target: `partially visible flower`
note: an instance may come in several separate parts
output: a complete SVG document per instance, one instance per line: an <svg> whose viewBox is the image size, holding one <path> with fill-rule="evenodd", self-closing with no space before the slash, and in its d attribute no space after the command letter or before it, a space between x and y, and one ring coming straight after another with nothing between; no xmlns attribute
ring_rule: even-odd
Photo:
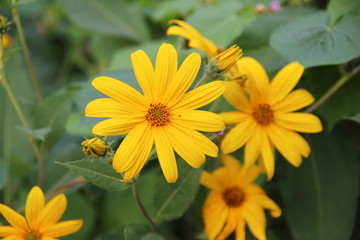
<svg viewBox="0 0 360 240"><path fill-rule="evenodd" d="M82 149L85 154L88 155L95 157L98 157L103 156L106 154L108 147L104 140L100 138L96 137L89 139L87 139L82 142Z"/></svg>
<svg viewBox="0 0 360 240"><path fill-rule="evenodd" d="M81 220L71 220L58 222L65 210L67 205L67 201L65 195L63 194L58 195L47 203L45 203L45 197L42 191L38 186L33 187L28 195L25 208L25 217L16 212L12 209L4 204L0 204L0 212L9 223L12 226L0 226L0 237L5 237L2 239L11 240L55 240L60 237L72 234L77 231L82 227L83 221Z"/></svg>
<svg viewBox="0 0 360 240"><path fill-rule="evenodd" d="M259 4L257 4L255 8L255 10L257 14L266 13L268 10L266 6L267 5L265 5L261 3Z"/></svg>
<svg viewBox="0 0 360 240"><path fill-rule="evenodd" d="M144 51L139 50L131 55L132 64L136 78L142 90L143 94L126 84L110 77L98 77L91 83L95 88L111 98L96 99L86 106L85 115L89 117L105 117L110 118L95 125L92 131L95 135L106 136L128 134L122 142L114 155L113 164L114 169L119 172L125 172L123 181L130 181L139 173L146 162L153 145L155 146L158 158L167 182L175 182L179 176L174 151L190 165L195 168L201 167L205 160L205 155L216 157L218 153L218 148L214 143L198 131L215 132L225 128L222 120L216 113L200 110L194 110L211 102L220 96L225 88L223 82L217 81L206 84L187 92L195 79L201 64L201 59L198 53L189 54L178 70L178 58L175 48L170 44L164 43L159 49L154 68L149 58Z"/></svg>
<svg viewBox="0 0 360 240"><path fill-rule="evenodd" d="M270 10L273 12L278 12L282 10L281 2L279 1L272 1L269 6Z"/></svg>
<svg viewBox="0 0 360 240"><path fill-rule="evenodd" d="M228 125L237 124L225 136L221 144L221 149L224 154L230 153L240 148L245 145L244 157L245 161L245 168L253 165L255 161L260 160L260 165L264 167L270 180L274 173L274 147L292 164L297 167L302 163L302 157L308 157L310 153L310 146L303 137L295 132L314 133L322 131L322 125L318 117L312 114L295 112L311 104L314 100L311 94L307 91L303 89L292 90L298 82L305 68L301 64L294 62L287 65L282 69L278 73L270 83L267 74L261 65L253 58L246 57L240 59L244 73L248 79L248 85L246 89L233 83L231 88L226 88L226 93L224 96L228 102L232 104L239 111L227 112L220 114Z"/></svg>
<svg viewBox="0 0 360 240"><path fill-rule="evenodd" d="M212 173L203 172L200 181L203 185L211 189L203 208L203 217L205 225L205 232L210 240L225 240L234 230L236 235L236 240L245 240L245 225L247 225L255 237L261 240L265 240L266 218L264 213L264 209L269 209L272 217L279 217L281 214L281 210L276 203L271 200L266 194L260 186L253 184L260 172L260 169L254 165L245 170L241 165L237 159L229 155L224 155L222 159L224 166L217 169Z"/></svg>
<svg viewBox="0 0 360 240"><path fill-rule="evenodd" d="M1 42L2 46L4 49L8 49L11 45L12 41L11 36L8 34L4 34L0 36L2 37Z"/></svg>

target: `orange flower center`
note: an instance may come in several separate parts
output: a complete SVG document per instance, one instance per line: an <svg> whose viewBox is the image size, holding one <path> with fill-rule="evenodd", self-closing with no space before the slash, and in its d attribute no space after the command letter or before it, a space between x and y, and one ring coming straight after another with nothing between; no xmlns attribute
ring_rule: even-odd
<svg viewBox="0 0 360 240"><path fill-rule="evenodd" d="M157 103L155 104L150 104L150 106L148 109L147 114L145 117L152 127L153 126L157 126L155 127L163 126L170 122L170 114L166 106L161 103Z"/></svg>
<svg viewBox="0 0 360 240"><path fill-rule="evenodd" d="M42 238L37 234L32 232L28 232L27 234L26 232L25 239L26 240L39 240Z"/></svg>
<svg viewBox="0 0 360 240"><path fill-rule="evenodd" d="M243 203L245 199L245 195L242 190L237 187L230 187L232 188L227 188L223 193L223 198L226 203L229 207L235 207L239 206Z"/></svg>
<svg viewBox="0 0 360 240"><path fill-rule="evenodd" d="M259 104L258 106L252 114L252 115L259 125L266 126L270 124L273 120L274 115L272 110L268 104Z"/></svg>

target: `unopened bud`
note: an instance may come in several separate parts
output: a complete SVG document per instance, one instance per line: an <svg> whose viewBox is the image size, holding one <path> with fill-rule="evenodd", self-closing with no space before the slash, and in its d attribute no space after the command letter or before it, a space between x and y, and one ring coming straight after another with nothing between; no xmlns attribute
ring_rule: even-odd
<svg viewBox="0 0 360 240"><path fill-rule="evenodd" d="M88 155L95 157L98 157L103 156L106 154L108 147L104 140L100 138L96 137L90 139L88 139L82 142L82 149L85 154Z"/></svg>

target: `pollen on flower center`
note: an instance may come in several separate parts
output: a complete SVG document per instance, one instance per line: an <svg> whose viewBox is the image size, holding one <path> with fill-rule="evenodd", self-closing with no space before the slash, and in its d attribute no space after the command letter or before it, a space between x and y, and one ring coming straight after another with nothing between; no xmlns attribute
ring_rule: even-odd
<svg viewBox="0 0 360 240"><path fill-rule="evenodd" d="M39 240L40 238L38 235L32 232L28 232L27 234L26 232L25 239L26 240Z"/></svg>
<svg viewBox="0 0 360 240"><path fill-rule="evenodd" d="M170 114L166 106L161 103L158 103L154 104L150 104L150 106L145 117L152 127L153 126L157 126L155 127L162 126L163 126L170 122Z"/></svg>
<svg viewBox="0 0 360 240"><path fill-rule="evenodd" d="M255 108L254 113L253 111L252 115L257 122L259 124L265 126L269 125L273 120L274 115L272 110L268 104L259 104L257 108Z"/></svg>
<svg viewBox="0 0 360 240"><path fill-rule="evenodd" d="M245 198L245 196L242 190L237 187L230 187L232 188L227 188L223 193L223 198L226 203L229 207L235 207L239 206L244 202Z"/></svg>

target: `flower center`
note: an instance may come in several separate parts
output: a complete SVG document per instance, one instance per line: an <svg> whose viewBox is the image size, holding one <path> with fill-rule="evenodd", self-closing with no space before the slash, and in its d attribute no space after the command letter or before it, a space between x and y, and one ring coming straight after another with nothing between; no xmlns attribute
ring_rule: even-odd
<svg viewBox="0 0 360 240"><path fill-rule="evenodd" d="M269 125L273 120L274 115L272 110L268 104L259 104L258 106L252 114L252 115L257 122L259 124L265 126Z"/></svg>
<svg viewBox="0 0 360 240"><path fill-rule="evenodd" d="M242 190L237 187L230 187L232 188L227 188L223 193L223 198L226 203L229 207L235 207L239 206L244 202L245 198L245 196Z"/></svg>
<svg viewBox="0 0 360 240"><path fill-rule="evenodd" d="M25 239L26 240L39 240L40 238L40 236L32 232L28 232L27 234L26 232Z"/></svg>
<svg viewBox="0 0 360 240"><path fill-rule="evenodd" d="M153 126L157 126L155 127L162 126L163 126L170 122L170 114L166 106L161 103L158 103L154 104L150 104L150 106L148 109L147 114L145 117L152 127Z"/></svg>

